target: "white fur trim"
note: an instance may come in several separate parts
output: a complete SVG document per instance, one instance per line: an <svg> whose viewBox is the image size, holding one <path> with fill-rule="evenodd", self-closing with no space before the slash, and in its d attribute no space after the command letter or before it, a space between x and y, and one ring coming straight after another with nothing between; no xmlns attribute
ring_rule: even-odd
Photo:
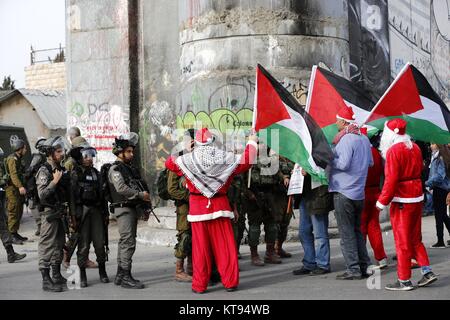
<svg viewBox="0 0 450 320"><path fill-rule="evenodd" d="M255 147L256 148L258 148L258 145L255 141L251 140L250 141L249 140L247 144L249 144Z"/></svg>
<svg viewBox="0 0 450 320"><path fill-rule="evenodd" d="M222 217L233 219L234 217L234 213L230 211L226 211L220 210L222 211L217 211L213 213L208 214L192 215L189 214L187 217L188 222L198 222L212 220Z"/></svg>
<svg viewBox="0 0 450 320"><path fill-rule="evenodd" d="M397 135L399 133L399 129L397 128L395 128L394 131Z"/></svg>
<svg viewBox="0 0 450 320"><path fill-rule="evenodd" d="M382 204L378 201L376 203L376 207L382 210L386 208L386 206Z"/></svg>
<svg viewBox="0 0 450 320"><path fill-rule="evenodd" d="M416 203L420 202L424 200L424 195L422 194L421 196L413 198L408 198L394 197L392 201L392 202L405 203Z"/></svg>

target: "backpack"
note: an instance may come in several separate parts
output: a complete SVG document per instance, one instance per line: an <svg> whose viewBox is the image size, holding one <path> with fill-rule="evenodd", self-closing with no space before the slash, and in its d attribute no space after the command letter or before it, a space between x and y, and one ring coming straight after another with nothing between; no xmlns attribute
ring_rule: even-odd
<svg viewBox="0 0 450 320"><path fill-rule="evenodd" d="M103 164L100 171L101 183L101 190L103 191L103 195L105 200L111 203L113 202L112 199L109 186L108 178L108 174L110 169L113 164L111 163L106 163L104 164Z"/></svg>
<svg viewBox="0 0 450 320"><path fill-rule="evenodd" d="M157 180L157 186L158 196L163 200L172 200L172 199L168 191L168 169L164 168L159 174Z"/></svg>
<svg viewBox="0 0 450 320"><path fill-rule="evenodd" d="M5 187L7 184L9 180L9 175L7 171L6 170L6 157L3 162L2 160L0 163L0 187Z"/></svg>

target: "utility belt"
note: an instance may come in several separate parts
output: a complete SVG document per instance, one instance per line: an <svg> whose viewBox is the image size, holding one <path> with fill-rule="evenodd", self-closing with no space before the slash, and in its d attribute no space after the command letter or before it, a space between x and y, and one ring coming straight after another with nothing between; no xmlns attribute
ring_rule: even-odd
<svg viewBox="0 0 450 320"><path fill-rule="evenodd" d="M43 211L41 214L45 215L48 222L52 222L58 219L61 219L66 216L67 210L68 210L68 206L65 202L64 204L56 206L44 205L42 205ZM52 210L46 211L44 210L48 208Z"/></svg>
<svg viewBox="0 0 450 320"><path fill-rule="evenodd" d="M131 208L135 209L136 208L138 204L135 202L122 202L120 203L113 203L109 204L109 209L111 213L114 213L115 209L118 208Z"/></svg>

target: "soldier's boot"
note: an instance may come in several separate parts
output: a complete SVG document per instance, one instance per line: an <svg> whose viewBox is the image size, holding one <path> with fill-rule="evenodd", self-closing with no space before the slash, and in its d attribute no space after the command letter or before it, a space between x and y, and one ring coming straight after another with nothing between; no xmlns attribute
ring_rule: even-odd
<svg viewBox="0 0 450 320"><path fill-rule="evenodd" d="M40 269L43 281L42 284L42 288L44 291L55 292L61 292L63 291L61 286L54 283L51 278L49 272L50 274L50 272L49 268L42 268L44 269Z"/></svg>
<svg viewBox="0 0 450 320"><path fill-rule="evenodd" d="M105 263L100 263L98 264L100 280L103 283L109 283L109 279L107 274L106 271Z"/></svg>
<svg viewBox="0 0 450 320"><path fill-rule="evenodd" d="M291 258L292 256L292 254L287 252L282 248L283 242L278 240L275 243L275 253L281 258Z"/></svg>
<svg viewBox="0 0 450 320"><path fill-rule="evenodd" d="M16 261L18 261L26 257L26 254L19 254L15 252L12 245L8 245L6 248L7 254L7 259L9 263L13 263Z"/></svg>
<svg viewBox="0 0 450 320"><path fill-rule="evenodd" d="M132 289L142 289L146 286L139 281L138 281L131 276L131 270L123 270L123 276L121 281L121 285L123 288Z"/></svg>
<svg viewBox="0 0 450 320"><path fill-rule="evenodd" d="M264 266L264 262L261 260L257 250L257 246L250 246L251 256L251 261L252 265L257 266Z"/></svg>
<svg viewBox="0 0 450 320"><path fill-rule="evenodd" d="M20 240L23 241L23 242L28 240L28 238L26 237L21 236L18 232L16 232L12 234Z"/></svg>
<svg viewBox="0 0 450 320"><path fill-rule="evenodd" d="M192 277L185 272L184 269L184 259L177 259L176 264L176 270L175 277L176 281L183 282L190 282L192 281Z"/></svg>
<svg viewBox="0 0 450 320"><path fill-rule="evenodd" d="M57 265L52 265L52 279L55 284L59 284L62 285L67 283L67 279L62 276L61 271L61 265L59 264Z"/></svg>
<svg viewBox="0 0 450 320"><path fill-rule="evenodd" d="M37 224L37 229L35 233L36 236L40 236L41 224Z"/></svg>
<svg viewBox="0 0 450 320"><path fill-rule="evenodd" d="M84 267L80 267L80 287L84 288L88 286L87 281L86 268Z"/></svg>
<svg viewBox="0 0 450 320"><path fill-rule="evenodd" d="M266 251L265 255L264 260L265 263L274 264L278 264L282 263L281 259L275 254L274 243L267 243L266 246Z"/></svg>
<svg viewBox="0 0 450 320"><path fill-rule="evenodd" d="M192 256L188 256L187 258L186 273L190 276L192 276L193 275L193 271Z"/></svg>
<svg viewBox="0 0 450 320"><path fill-rule="evenodd" d="M123 270L120 266L120 264L117 269L116 278L115 276L114 284L118 286L121 285L123 276Z"/></svg>

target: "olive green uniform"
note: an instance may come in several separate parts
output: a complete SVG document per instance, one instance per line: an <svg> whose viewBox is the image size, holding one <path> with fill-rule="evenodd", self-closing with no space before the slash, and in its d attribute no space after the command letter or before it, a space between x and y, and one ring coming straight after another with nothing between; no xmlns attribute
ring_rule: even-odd
<svg viewBox="0 0 450 320"><path fill-rule="evenodd" d="M175 257L179 259L184 259L191 255L192 241L190 224L187 219L189 211L189 192L185 185L185 178L178 175L170 170L168 173L168 179L167 186L170 197L175 200L177 220L176 228L178 232L177 235L177 243L175 246Z"/></svg>
<svg viewBox="0 0 450 320"><path fill-rule="evenodd" d="M2 190L0 190L0 235L2 243L5 248L8 246L12 245L13 241L12 236L8 229L7 222L7 217L5 211L5 192ZM3 164L3 162L0 162L0 189L4 188L6 184L6 182L3 178L4 174L5 174Z"/></svg>
<svg viewBox="0 0 450 320"><path fill-rule="evenodd" d="M244 183L242 175L238 175L234 177L227 194L229 201L232 210L238 213L238 218L237 222L233 224L234 233L235 235L236 243L238 250L242 241L245 229L245 211L243 211L243 191Z"/></svg>
<svg viewBox="0 0 450 320"><path fill-rule="evenodd" d="M24 179L23 175L25 170L22 164L21 158L15 153L13 153L6 158L6 169L9 174L9 180L6 189L7 206L8 216L8 228L11 233L17 233L19 229L21 220L23 213L23 206L25 201L25 197L18 192L20 188L24 187Z"/></svg>

